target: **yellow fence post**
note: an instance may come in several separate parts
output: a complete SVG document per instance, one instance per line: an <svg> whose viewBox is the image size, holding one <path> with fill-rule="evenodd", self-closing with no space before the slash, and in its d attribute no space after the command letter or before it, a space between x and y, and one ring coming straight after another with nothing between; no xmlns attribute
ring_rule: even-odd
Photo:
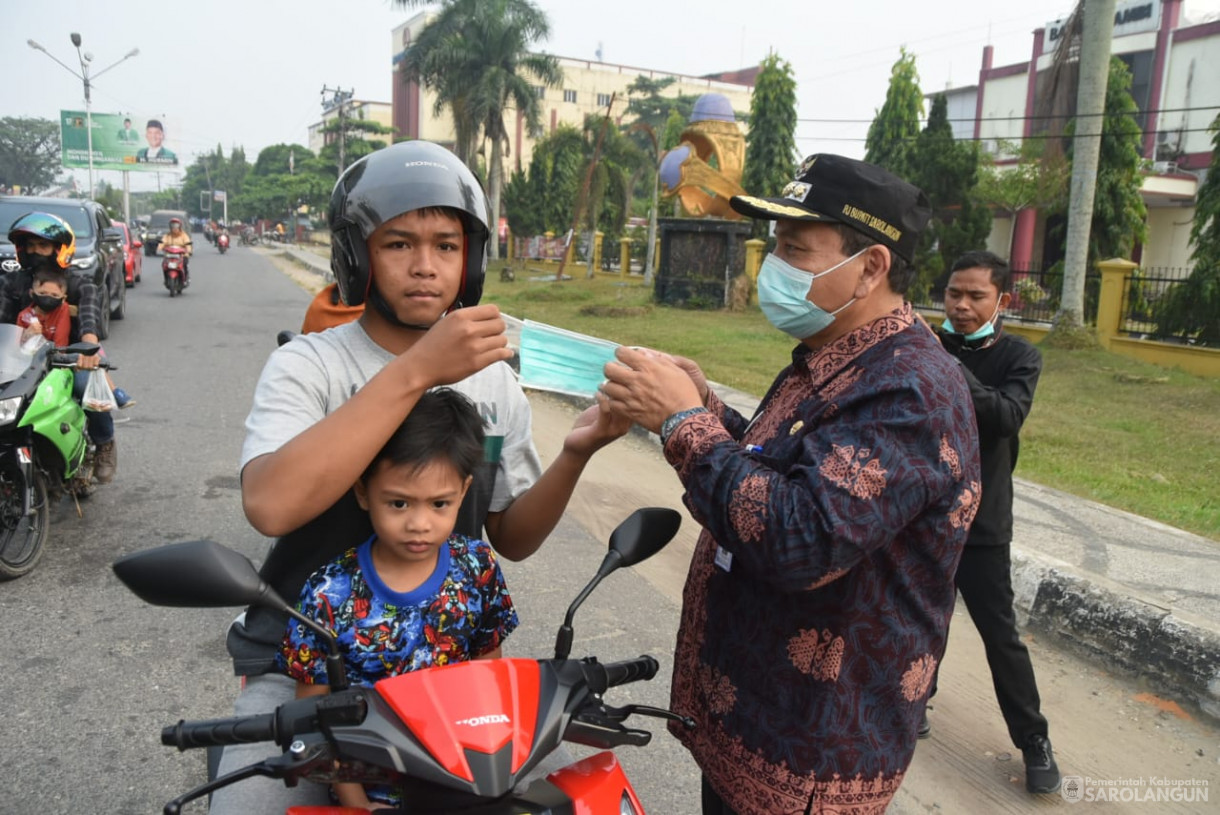
<svg viewBox="0 0 1220 815"><path fill-rule="evenodd" d="M1096 327L1098 339L1102 347L1109 350L1113 339L1118 336L1120 325L1124 291L1124 281L1134 269L1138 269L1138 264L1120 257L1098 262L1097 266L1101 273L1101 283Z"/></svg>
<svg viewBox="0 0 1220 815"><path fill-rule="evenodd" d="M604 234L601 230L594 233L594 241L592 253L593 265L594 272L601 271L602 250Z"/></svg>
<svg viewBox="0 0 1220 815"><path fill-rule="evenodd" d="M510 264L514 259L514 255L513 234L511 229L506 229L506 247L505 258Z"/></svg>
<svg viewBox="0 0 1220 815"><path fill-rule="evenodd" d="M620 248L620 275L624 277L628 275L630 270L631 250L631 238L624 236L619 238Z"/></svg>
<svg viewBox="0 0 1220 815"><path fill-rule="evenodd" d="M753 287L757 286L757 279L763 258L766 242L760 239L750 239L745 242L745 273L749 278Z"/></svg>

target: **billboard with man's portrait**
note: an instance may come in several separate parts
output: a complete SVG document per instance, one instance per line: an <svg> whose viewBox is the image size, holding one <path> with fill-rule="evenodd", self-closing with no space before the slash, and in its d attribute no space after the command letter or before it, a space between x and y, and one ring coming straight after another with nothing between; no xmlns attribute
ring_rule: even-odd
<svg viewBox="0 0 1220 815"><path fill-rule="evenodd" d="M92 156L94 169L111 170L161 171L176 171L180 160L169 146L166 124L164 118L120 114L94 113L89 118L84 111L61 111L60 121L62 165L66 168L89 168L89 131L86 126L87 120L92 122Z"/></svg>

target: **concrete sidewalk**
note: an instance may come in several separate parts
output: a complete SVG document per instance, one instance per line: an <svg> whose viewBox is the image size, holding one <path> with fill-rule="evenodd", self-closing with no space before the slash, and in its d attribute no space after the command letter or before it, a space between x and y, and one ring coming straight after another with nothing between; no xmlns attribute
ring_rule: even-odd
<svg viewBox="0 0 1220 815"><path fill-rule="evenodd" d="M1013 578L1018 616L1031 628L1050 634L1070 647L1110 667L1136 675L1158 692L1197 707L1220 720L1220 543L1093 502L1018 479L1015 484L1013 560ZM759 398L712 382L720 398L747 417L754 415ZM315 253L287 245L277 248L326 276L329 264ZM519 348L520 321L508 316L510 346Z"/></svg>

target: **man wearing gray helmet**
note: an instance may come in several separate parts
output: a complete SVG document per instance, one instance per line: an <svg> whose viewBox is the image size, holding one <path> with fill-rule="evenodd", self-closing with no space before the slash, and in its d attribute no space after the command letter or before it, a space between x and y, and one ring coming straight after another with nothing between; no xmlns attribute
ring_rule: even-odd
<svg viewBox="0 0 1220 815"><path fill-rule="evenodd" d="M530 434L530 406L506 361L510 358L503 319L495 305L480 305L490 220L484 191L469 170L449 151L428 142L399 143L364 157L341 176L331 197L332 268L346 305L367 304L359 320L315 334L301 335L272 353L256 389L241 460L242 499L248 521L264 535L279 536L260 573L284 597L297 597L305 578L355 539L372 533L367 516L357 505L351 488L427 389L448 384L475 402L487 426L486 464L476 475L462 505L456 531L474 537L483 536L505 559L521 560L535 552L562 515L579 475L594 452L625 433L630 424L591 408L578 418L555 461L543 473ZM238 716L269 711L294 697L293 681L272 671L286 618L253 606L229 630L228 645L237 673L247 680L235 707ZM216 792L212 813L283 813L288 804L326 803L324 787L284 789L282 782L251 779ZM269 756L265 745L225 750L220 772L237 769Z"/></svg>

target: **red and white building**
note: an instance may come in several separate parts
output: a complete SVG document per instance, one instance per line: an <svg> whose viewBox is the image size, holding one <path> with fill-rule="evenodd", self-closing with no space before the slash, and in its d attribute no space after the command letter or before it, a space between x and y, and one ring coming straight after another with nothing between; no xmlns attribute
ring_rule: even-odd
<svg viewBox="0 0 1220 815"><path fill-rule="evenodd" d="M1191 18L1190 3L1183 0L1119 0L1111 52L1125 61L1133 75L1132 95L1140 112L1138 120L1144 133L1143 154L1153 165L1140 190L1148 207L1148 240L1136 249L1136 261L1147 267L1184 267L1190 265L1189 236L1198 186L1212 158L1212 134L1207 130L1220 112L1220 19ZM977 85L947 90L948 114L957 137L977 139L1001 164L1015 160L997 154L1000 144L1036 135L1040 127L1035 111L1040 76L1050 68L1065 19L1057 20L1033 31L1029 61L994 67L992 46L984 47ZM1028 208L1011 217L997 214L987 248L1009 258L1014 269L1047 268L1057 259L1045 251L1046 216Z"/></svg>

